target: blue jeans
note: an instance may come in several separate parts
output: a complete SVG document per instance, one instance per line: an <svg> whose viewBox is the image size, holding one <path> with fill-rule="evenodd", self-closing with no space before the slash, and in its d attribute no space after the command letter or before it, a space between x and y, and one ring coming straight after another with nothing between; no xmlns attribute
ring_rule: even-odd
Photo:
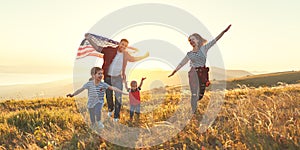
<svg viewBox="0 0 300 150"><path fill-rule="evenodd" d="M103 105L103 103L98 103L92 108L88 108L90 116L91 123L94 124L96 119L97 122L101 120L101 113Z"/></svg>
<svg viewBox="0 0 300 150"><path fill-rule="evenodd" d="M189 72L188 73L189 78L189 82L191 93L191 103L192 111L194 114L197 109L197 101L202 99L204 95L206 87L205 83L202 83L202 80L199 80L197 73L195 69L196 68L191 68Z"/></svg>
<svg viewBox="0 0 300 150"><path fill-rule="evenodd" d="M140 104L136 104L138 105L130 105L130 119L132 119L135 112L137 115L137 117L139 117L140 111Z"/></svg>
<svg viewBox="0 0 300 150"><path fill-rule="evenodd" d="M111 112L114 110L114 118L120 118L120 113L122 102L122 93L116 92L115 93L115 105L113 102L113 91L108 89L106 91L106 98L108 106L108 111ZM122 78L121 76L117 76L115 77L105 77L105 79L104 79L106 83L117 88L121 90L123 90L123 83Z"/></svg>

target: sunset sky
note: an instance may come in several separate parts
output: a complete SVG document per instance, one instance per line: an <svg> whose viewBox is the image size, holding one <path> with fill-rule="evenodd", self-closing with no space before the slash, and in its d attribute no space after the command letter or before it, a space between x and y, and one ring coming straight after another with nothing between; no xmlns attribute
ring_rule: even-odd
<svg viewBox="0 0 300 150"><path fill-rule="evenodd" d="M113 0L109 1L93 0L82 1L76 0L69 1L49 0L40 1L34 0L19 1L15 0L6 1L0 0L0 7L1 26L0 30L1 50L0 61L0 72L15 72L20 73L24 72L39 73L72 73L76 51L85 33L89 31L100 19L121 8L137 4L150 3L157 3L166 4L183 9L198 19L209 31L213 37L217 36L228 24L232 24L232 28L218 43L226 69L245 70L252 72L271 72L295 70L300 70L299 55L300 57L300 45L298 41L300 38L300 0L290 0L286 1L280 0L258 0L246 1L228 0L224 1L216 0L188 0L184 1L180 0ZM129 39L133 45L138 39L130 31L120 34ZM150 28L159 30L168 33L167 29L151 26L142 26L135 29L139 33L143 32L143 28ZM184 52L191 50L186 37L183 37L182 44L184 49L179 48ZM147 35L143 34L143 40L148 39ZM113 39L119 41L121 37L117 36ZM178 58L178 64L184 56ZM156 35L151 35L152 40ZM150 53L154 50L149 49ZM157 32L159 38L159 32Z"/></svg>

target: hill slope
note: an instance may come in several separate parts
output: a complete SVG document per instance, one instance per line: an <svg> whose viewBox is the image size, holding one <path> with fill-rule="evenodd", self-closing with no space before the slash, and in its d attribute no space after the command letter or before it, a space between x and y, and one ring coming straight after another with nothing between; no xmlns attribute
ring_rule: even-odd
<svg viewBox="0 0 300 150"><path fill-rule="evenodd" d="M275 86L279 84L295 84L300 83L300 71L291 71L287 72L282 72L265 74L248 76L247 77L243 77L231 79L227 81L227 89L232 89L236 87L237 87L238 83L240 85L245 85L249 87L270 86Z"/></svg>

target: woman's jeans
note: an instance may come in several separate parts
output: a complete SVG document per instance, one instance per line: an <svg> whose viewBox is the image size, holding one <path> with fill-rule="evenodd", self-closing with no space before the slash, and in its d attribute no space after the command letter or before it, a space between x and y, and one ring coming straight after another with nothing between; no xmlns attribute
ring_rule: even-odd
<svg viewBox="0 0 300 150"><path fill-rule="evenodd" d="M202 83L202 80L199 80L198 75L195 68L192 67L188 73L190 89L191 91L191 103L192 111L194 114L197 109L197 101L202 99L204 95L206 86L206 83Z"/></svg>

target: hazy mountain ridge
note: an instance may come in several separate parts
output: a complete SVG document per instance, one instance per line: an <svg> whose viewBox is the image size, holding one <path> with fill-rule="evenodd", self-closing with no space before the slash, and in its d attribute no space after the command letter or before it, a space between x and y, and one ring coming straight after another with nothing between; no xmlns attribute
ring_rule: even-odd
<svg viewBox="0 0 300 150"><path fill-rule="evenodd" d="M224 80L224 77L226 77L226 79L229 79L239 77L249 76L253 75L253 74L247 71L243 70L225 70L224 72L224 69L216 67L211 67L210 70L210 79L213 80ZM225 75L224 74L225 71Z"/></svg>
<svg viewBox="0 0 300 150"><path fill-rule="evenodd" d="M47 83L35 84L28 84L14 85L4 86L0 86L0 92L1 90L0 98L3 99L10 99L39 98L47 97L64 96L65 94L73 91L73 86L72 79L64 79L66 80L61 80Z"/></svg>
<svg viewBox="0 0 300 150"><path fill-rule="evenodd" d="M38 66L34 67L30 66L31 67L23 66L16 66L12 65L10 66L4 65L0 65L0 72L3 73L18 73L41 74L48 74L59 73L59 74L72 72L73 68L69 66L42 66L44 67Z"/></svg>
<svg viewBox="0 0 300 150"><path fill-rule="evenodd" d="M22 85L0 86L0 99L15 99L45 97L51 97L64 96L68 93L73 92L73 85L75 85L75 89L79 88L84 83L89 80L87 76L87 78L83 77L81 80L77 79L75 84L73 84L73 79L69 79L46 83L29 85ZM226 73L227 81L226 79L227 88L235 88L238 84L243 85L258 87L259 86L273 86L280 82L291 84L300 83L300 71L290 71L278 73L274 73L258 75L253 75L247 71L239 70L227 70ZM147 90L159 87L179 85L188 85L188 78L187 71L183 71L176 73L177 77L175 76L168 78L168 76L172 71L145 71L144 73L139 70L139 74L135 74L133 73L131 78L136 79L139 83L141 76L146 76L147 78L144 83L142 90ZM213 84L218 84L218 81L224 79L224 70L217 68L212 67L210 73L210 79Z"/></svg>
<svg viewBox="0 0 300 150"><path fill-rule="evenodd" d="M296 84L300 83L300 71L287 71L285 72L279 72L264 74L248 76L245 77L233 78L229 80L227 80L227 89L232 89L236 87L238 86L236 85L243 85L255 87L264 86L272 86L290 84Z"/></svg>

